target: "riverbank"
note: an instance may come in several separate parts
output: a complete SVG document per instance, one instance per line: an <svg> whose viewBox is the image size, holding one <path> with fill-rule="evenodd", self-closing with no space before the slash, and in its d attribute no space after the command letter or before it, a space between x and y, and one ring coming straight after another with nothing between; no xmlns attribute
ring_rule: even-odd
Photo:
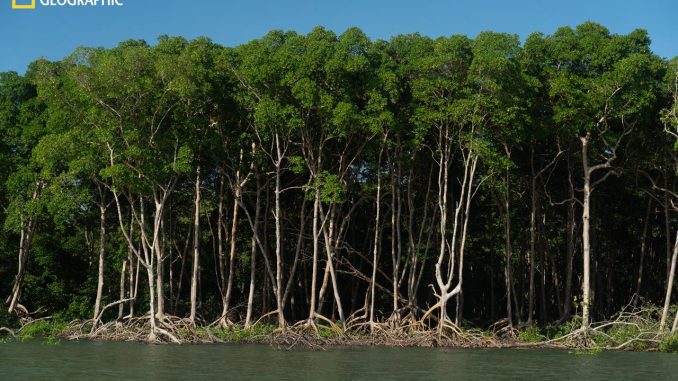
<svg viewBox="0 0 678 381"><path fill-rule="evenodd" d="M93 327L90 321L61 322L52 320L41 320L29 323L15 330L6 328L0 329L0 340L5 341L41 338L51 342L70 340L118 341L187 344L265 344L281 349L307 348L318 349L334 346L356 346L472 348L477 349L502 348L543 348L567 350L585 353L594 353L605 350L624 351L657 351L678 353L678 333L658 333L654 323L642 325L636 322L618 320L593 324L589 330L581 330L577 318L556 327L539 328L535 326L524 326L520 329L483 330L475 328L448 328L444 330L415 328L411 326L376 323L345 330L335 324L329 325L298 323L281 330L275 325L261 322L246 328L239 324L231 324L224 326L192 326L185 319L169 318L159 324L156 337L149 337L148 318L136 318L130 321L114 321Z"/></svg>

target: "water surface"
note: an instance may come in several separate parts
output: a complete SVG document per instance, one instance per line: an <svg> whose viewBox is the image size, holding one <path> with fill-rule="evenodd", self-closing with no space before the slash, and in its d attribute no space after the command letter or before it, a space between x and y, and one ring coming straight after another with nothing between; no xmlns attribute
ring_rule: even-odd
<svg viewBox="0 0 678 381"><path fill-rule="evenodd" d="M0 380L127 380L131 379L154 380L362 380L521 380L525 381L538 380L678 380L678 354L605 352L594 355L578 355L556 350L466 350L366 347L354 348L329 348L325 350L278 350L265 345L149 345L136 343L70 342L50 344L37 340L0 344Z"/></svg>

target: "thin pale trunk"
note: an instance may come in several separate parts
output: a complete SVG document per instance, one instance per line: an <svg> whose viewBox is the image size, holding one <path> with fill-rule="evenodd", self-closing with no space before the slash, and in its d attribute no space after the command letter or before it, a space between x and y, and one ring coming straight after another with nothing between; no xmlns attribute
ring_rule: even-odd
<svg viewBox="0 0 678 381"><path fill-rule="evenodd" d="M534 162L534 146L532 146L531 153L531 171L532 175L531 184L531 203L530 226L530 241L529 264L530 268L529 275L528 306L528 313L527 324L531 325L533 321L534 311L535 278L535 260L536 252L535 248L536 244L536 225L537 203L538 194L537 193L537 177L535 173Z"/></svg>
<svg viewBox="0 0 678 381"><path fill-rule="evenodd" d="M163 262L162 251L160 248L160 243L157 239L154 244L154 248L156 260L157 264L156 265L155 284L157 297L158 297L156 309L155 316L161 321L165 319L165 298L164 281ZM161 223L159 220L157 223Z"/></svg>
<svg viewBox="0 0 678 381"><path fill-rule="evenodd" d="M671 264L672 251L671 248L672 247L670 238L671 234L670 229L669 214L669 210L670 206L668 198L668 193L664 191L663 204L664 230L666 253L666 277L667 281L668 281ZM668 189L668 184L666 173L664 176L664 189Z"/></svg>
<svg viewBox="0 0 678 381"><path fill-rule="evenodd" d="M200 223L199 219L200 215L200 200L201 196L200 187L200 165L198 165L196 171L195 187L194 208L193 239L194 237L193 248L193 257L191 281L190 300L190 315L189 319L192 325L195 325L196 321L196 315L198 291L198 274L200 270Z"/></svg>
<svg viewBox="0 0 678 381"><path fill-rule="evenodd" d="M652 198L648 196L648 199L645 216L643 223L643 231L641 239L641 243L639 264L638 273L635 291L633 299L633 304L635 308L640 297L643 274L644 262L646 251L646 243L648 231L649 226L650 214L652 207Z"/></svg>
<svg viewBox="0 0 678 381"><path fill-rule="evenodd" d="M512 255L512 249L510 237L510 207L508 189L508 169L507 171L507 177L506 192L504 202L505 219L504 224L505 246L505 266L504 270L506 291L507 298L506 299L506 303L508 323L510 327L513 327L512 295L511 259Z"/></svg>
<svg viewBox="0 0 678 381"><path fill-rule="evenodd" d="M275 245L276 261L276 274L275 294L277 307L278 323L280 329L285 330L286 324L282 303L282 278L283 274L282 241L282 210L280 200L280 196L282 191L281 176L283 155L281 147L280 136L276 131L275 137L277 154L275 166L275 189L274 193L275 203L275 211L274 215L276 243Z"/></svg>
<svg viewBox="0 0 678 381"><path fill-rule="evenodd" d="M134 315L134 308L137 288L136 286L138 279L138 263L139 259L137 257L137 266L134 265L134 252L131 246L131 240L128 245L127 254L127 260L129 264L129 274L128 285L129 293L128 295L130 299L129 306L129 312L128 314L131 319ZM134 227L133 218L130 216L129 234L130 240L134 235Z"/></svg>
<svg viewBox="0 0 678 381"><path fill-rule="evenodd" d="M105 245L106 226L105 215L106 211L105 200L102 198L99 205L100 211L99 253L98 264L98 275L96 299L94 309L92 331L96 328L98 322L97 318L99 315L102 297L104 282L104 267Z"/></svg>
<svg viewBox="0 0 678 381"><path fill-rule="evenodd" d="M672 292L674 281L676 267L676 263L678 256L678 229L676 232L676 237L671 258L670 268L667 283L664 303L662 315L660 321L659 332L663 331L665 329L666 323L668 316ZM673 332L675 329L675 322L672 330Z"/></svg>
<svg viewBox="0 0 678 381"><path fill-rule="evenodd" d="M156 341L156 326L155 303L155 297L154 276L152 266L145 266L146 268L148 281L149 291L149 306L150 310L149 313L150 317L149 318L151 329L149 336L149 341Z"/></svg>
<svg viewBox="0 0 678 381"><path fill-rule="evenodd" d="M581 328L584 330L589 328L590 320L590 305L591 301L590 292L590 209L591 187L591 174L589 169L587 152L588 136L581 139L582 145L582 155L584 174L584 188L583 201L582 224L583 263L583 270L582 291L583 295L582 302L582 324Z"/></svg>
<svg viewBox="0 0 678 381"><path fill-rule="evenodd" d="M228 274L225 297L224 296L223 305L222 318L227 319L230 307L230 301L232 293L234 275L235 269L236 247L236 239L238 219L238 201L240 200L241 192L238 186L235 191L234 199L232 223L230 237L230 246L229 259Z"/></svg>
<svg viewBox="0 0 678 381"><path fill-rule="evenodd" d="M225 295L226 276L225 269L224 240L224 177L222 173L220 177L219 192L219 198L217 210L217 261L219 282L218 284L221 297L223 302Z"/></svg>
<svg viewBox="0 0 678 381"><path fill-rule="evenodd" d="M387 138L387 134L384 134L381 144L380 150L377 163L377 191L375 205L376 205L375 222L374 245L373 250L372 273L370 283L370 297L369 320L372 332L375 319L375 298L376 278L379 248L379 238L381 202L381 161L385 142Z"/></svg>
<svg viewBox="0 0 678 381"><path fill-rule="evenodd" d="M568 204L567 241L566 275L565 293L563 303L563 314L562 319L567 319L571 316L572 297L573 264L575 248L575 229L576 225L575 212L575 199L574 188L572 180L572 173L570 163L570 156L568 155L567 163L568 175L568 187L570 200Z"/></svg>
<svg viewBox="0 0 678 381"><path fill-rule="evenodd" d="M333 209L328 217L330 220L329 227L323 229L324 238L328 264L333 289L333 293L335 301L335 305L339 314L340 320L343 326L345 326L345 318L344 314L337 281L337 277L334 268L334 255L332 245L332 239L334 232L334 211ZM322 208L321 213L322 215Z"/></svg>
<svg viewBox="0 0 678 381"><path fill-rule="evenodd" d="M303 247L305 235L306 213L306 201L304 200L300 209L300 222L299 233L296 245L294 258L292 264L284 290L282 300L282 305L284 310L294 284L295 276L301 254ZM294 297L291 298L291 308L294 309Z"/></svg>
<svg viewBox="0 0 678 381"><path fill-rule="evenodd" d="M35 216L30 216L27 228L23 226L23 217L20 238L20 243L18 259L18 265L17 272L13 286L12 292L6 302L9 303L8 313L13 314L20 300L22 290L23 280L26 264L32 243L36 220ZM32 201L36 200L43 185L38 184L32 196Z"/></svg>
<svg viewBox="0 0 678 381"><path fill-rule="evenodd" d="M255 290L256 262L256 237L258 233L258 223L260 216L261 192L261 187L257 178L256 204L255 205L255 215L252 228L253 232L251 243L251 252L250 275L250 281L246 316L245 327L249 327L251 325L253 310L253 306Z"/></svg>
<svg viewBox="0 0 678 381"><path fill-rule="evenodd" d="M125 277L127 269L127 260L123 260L120 276L119 290L120 290L119 296L119 300L125 300ZM118 306L118 315L117 319L119 320L123 318L124 310L124 303L120 303Z"/></svg>
<svg viewBox="0 0 678 381"><path fill-rule="evenodd" d="M313 234L313 255L312 264L311 287L309 318L310 321L314 320L314 316L316 309L316 297L317 277L319 242L319 204L320 200L319 189L317 186L314 192L313 220L312 224Z"/></svg>
<svg viewBox="0 0 678 381"><path fill-rule="evenodd" d="M392 176L392 185L391 183L392 196L391 201L392 205L391 226L392 230L391 235L392 276L393 308L394 317L397 317L396 314L399 308L398 302L399 294L400 276L401 248L400 244L401 240L400 231L400 222L401 206L399 189L401 189L395 185L400 182L400 166Z"/></svg>

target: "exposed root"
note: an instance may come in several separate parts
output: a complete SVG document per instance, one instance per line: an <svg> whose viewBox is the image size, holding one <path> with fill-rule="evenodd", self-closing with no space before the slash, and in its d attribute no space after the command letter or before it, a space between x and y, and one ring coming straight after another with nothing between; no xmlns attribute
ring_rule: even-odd
<svg viewBox="0 0 678 381"><path fill-rule="evenodd" d="M317 313L313 318L300 321L280 329L260 322L278 312L273 311L263 316L252 326L244 328L227 320L224 328L222 318L205 327L195 327L189 319L169 315L157 320L157 327L151 331L150 315L122 319L94 325L94 319L71 322L61 336L70 340L85 339L120 341L139 341L155 343L218 343L229 342L270 344L276 348L288 350L301 347L319 350L328 345L355 346L372 345L406 347L506 348L516 347L527 348L563 348L579 350L655 350L665 334L658 332L657 308L629 305L611 320L594 323L582 330L576 320L563 324L566 332L548 340L539 331L523 336L525 332L510 324L506 318L497 322L486 331L478 329L463 329L446 318L442 321L431 310L421 311L424 317L419 320L412 311L400 310L381 322L368 321L365 308L351 315L344 327ZM0 332L6 332L11 335L21 333L2 328ZM33 319L34 322L49 318ZM531 342L530 337L538 339Z"/></svg>
<svg viewBox="0 0 678 381"><path fill-rule="evenodd" d="M14 331L13 330L6 327L0 327L0 332L6 332L9 336L16 337L16 335Z"/></svg>

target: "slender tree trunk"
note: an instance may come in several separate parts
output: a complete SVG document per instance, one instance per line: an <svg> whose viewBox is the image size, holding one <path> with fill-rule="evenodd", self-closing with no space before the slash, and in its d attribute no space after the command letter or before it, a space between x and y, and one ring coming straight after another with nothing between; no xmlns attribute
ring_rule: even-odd
<svg viewBox="0 0 678 381"><path fill-rule="evenodd" d="M274 193L275 203L275 211L274 215L276 242L275 250L276 256L276 274L275 294L277 307L278 323L280 329L285 330L286 326L286 322L283 309L282 300L282 278L283 274L282 230L282 212L280 198L282 190L281 177L283 154L279 135L276 131L275 136L277 156L275 164L275 189Z"/></svg>
<svg viewBox="0 0 678 381"><path fill-rule="evenodd" d="M135 256L134 252L132 248L132 240L134 236L134 222L132 216L130 216L129 232L130 242L128 243L127 254L127 261L129 264L129 274L128 285L129 293L128 295L130 299L129 306L129 311L128 315L131 319L134 315L134 309L137 289L136 285L138 281L138 258L136 267L134 263ZM121 228L125 228L121 226Z"/></svg>
<svg viewBox="0 0 678 381"><path fill-rule="evenodd" d="M230 246L229 259L228 274L225 297L224 296L223 305L222 318L226 321L230 306L230 301L232 293L234 274L235 270L236 248L236 239L238 219L238 202L241 196L241 191L239 187L235 189L232 221L230 237Z"/></svg>
<svg viewBox="0 0 678 381"><path fill-rule="evenodd" d="M22 223L20 235L20 243L18 259L18 265L17 272L11 293L6 302L9 306L8 311L10 314L14 313L20 299L21 295L24 275L27 261L30 250L32 244L36 221L36 216L30 216L27 226L24 226L22 216ZM44 184L37 184L32 196L32 201L35 201L38 197L39 193L44 186Z"/></svg>
<svg viewBox="0 0 678 381"><path fill-rule="evenodd" d="M106 224L105 216L106 210L105 200L102 194L99 206L100 210L100 225L99 232L100 236L99 243L98 272L97 291L94 309L92 331L96 328L98 322L97 319L100 309L104 283L104 268L105 246ZM100 188L99 193L102 193Z"/></svg>
<svg viewBox="0 0 678 381"><path fill-rule="evenodd" d="M222 300L222 308L223 306L223 301L225 297L226 279L224 244L224 233L225 229L224 222L224 183L225 181L223 172L220 177L219 188L219 193L217 211L217 253L218 281L219 289Z"/></svg>
<svg viewBox="0 0 678 381"><path fill-rule="evenodd" d="M572 180L572 172L570 162L570 156L568 153L567 160L569 198L568 207L567 238L566 278L565 290L563 304L563 314L562 319L567 319L571 316L572 296L573 266L575 247L575 230L576 226L575 211L575 199L574 186Z"/></svg>
<svg viewBox="0 0 678 381"><path fill-rule="evenodd" d="M256 237L258 233L258 227L260 215L261 193L261 186L258 176L257 178L256 202L255 207L255 215L252 229L253 229L251 244L250 281L245 326L245 327L249 327L251 324L253 312L253 306L255 290L256 262Z"/></svg>
<svg viewBox="0 0 678 381"><path fill-rule="evenodd" d="M646 252L646 243L648 231L651 210L652 208L652 198L648 196L648 199L645 216L643 223L643 231L641 239L641 243L639 264L638 273L635 291L633 298L633 304L636 308L638 300L640 296L643 274L644 261Z"/></svg>
<svg viewBox="0 0 678 381"><path fill-rule="evenodd" d="M154 276L153 271L152 266L145 266L147 273L148 282L149 288L149 307L150 309L149 314L150 327L149 341L154 342L156 339L156 325L155 302L155 297Z"/></svg>
<svg viewBox="0 0 678 381"><path fill-rule="evenodd" d="M581 138L582 146L582 155L584 174L583 207L582 218L582 233L583 255L583 271L582 290L583 294L582 303L582 324L581 328L585 330L589 328L590 320L590 305L591 301L590 292L590 210L591 188L591 173L589 169L588 158L588 137Z"/></svg>
<svg viewBox="0 0 678 381"><path fill-rule="evenodd" d="M370 282L370 297L369 320L372 333L374 331L375 315L375 298L376 278L379 249L379 238L381 206L381 161L385 143L389 134L385 133L382 140L377 163L377 191L375 203L376 210L375 215L375 226L372 269L372 274Z"/></svg>
<svg viewBox="0 0 678 381"><path fill-rule="evenodd" d="M337 276L334 267L334 260L333 243L332 238L334 234L334 208L328 216L329 220L329 227L323 228L323 232L327 257L329 271L333 289L333 293L335 301L335 304L342 326L345 326L345 318L337 281ZM321 208L321 215L323 214Z"/></svg>
<svg viewBox="0 0 678 381"><path fill-rule="evenodd" d="M318 264L319 240L319 216L320 190L316 187L314 194L313 219L312 223L313 235L313 253L312 264L311 287L309 318L311 322L315 319L316 303L317 272Z"/></svg>
<svg viewBox="0 0 678 381"><path fill-rule="evenodd" d="M509 185L508 168L506 171L506 186L504 198L504 203L505 219L504 224L505 246L505 266L504 270L506 291L507 298L506 299L506 303L508 323L510 327L513 327L512 295L512 276L511 271L512 249L510 234L511 234L510 223L510 214Z"/></svg>
<svg viewBox="0 0 678 381"><path fill-rule="evenodd" d="M397 313L399 306L398 300L400 295L399 291L400 281L400 268L402 252L401 251L401 243L400 222L401 210L400 189L399 185L401 176L399 164L392 164L397 168L392 175L392 182L391 186L392 190L391 201L392 205L391 226L392 230L391 235L392 276L393 308L393 315L399 322L399 317ZM397 157L397 150L394 156ZM393 161L397 160L395 157Z"/></svg>
<svg viewBox="0 0 678 381"><path fill-rule="evenodd" d="M193 261L191 281L190 302L190 317L189 317L191 324L195 326L196 322L196 315L198 291L198 276L200 269L200 219L200 201L201 197L200 186L200 165L198 165L196 171L194 206L194 213L193 236L194 240L193 247Z"/></svg>
<svg viewBox="0 0 678 381"><path fill-rule="evenodd" d="M537 190L537 178L534 165L534 144L531 147L531 159L530 163L532 176L531 181L531 203L530 226L530 240L529 263L530 268L529 275L528 307L528 313L527 324L532 325L534 313L535 283L535 261L536 251L535 249L537 236L536 229L537 201L538 197Z"/></svg>
<svg viewBox="0 0 678 381"><path fill-rule="evenodd" d="M672 254L672 247L670 238L671 234L669 216L669 210L670 206L667 192L664 192L663 203L664 230L665 241L666 255L666 278L668 282L668 280L670 271ZM666 172L664 175L664 189L668 189L668 182Z"/></svg>
<svg viewBox="0 0 678 381"><path fill-rule="evenodd" d="M119 290L120 290L119 296L119 300L125 300L125 277L127 269L127 260L123 260L120 276ZM120 320L123 318L124 310L124 304L120 303L118 306L118 315L117 319Z"/></svg>
<svg viewBox="0 0 678 381"><path fill-rule="evenodd" d="M678 229L676 232L676 237L671 258L670 270L667 282L664 304L662 315L660 321L659 331L661 332L665 330L666 323L668 316L672 292L674 281L676 267L676 263L678 256ZM672 330L673 332L675 329L675 323Z"/></svg>

